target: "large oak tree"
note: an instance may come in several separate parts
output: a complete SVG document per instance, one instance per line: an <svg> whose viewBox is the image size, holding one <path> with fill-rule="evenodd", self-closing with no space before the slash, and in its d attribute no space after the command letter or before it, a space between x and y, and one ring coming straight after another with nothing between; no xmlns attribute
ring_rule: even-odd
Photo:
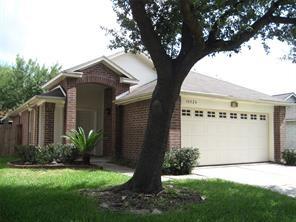
<svg viewBox="0 0 296 222"><path fill-rule="evenodd" d="M289 57L295 60L296 44L296 0L173 0L112 0L114 10L117 16L117 20L120 26L120 30L107 30L113 36L110 47L115 48L123 47L127 51L137 52L142 51L148 52L154 64L158 77L156 86L151 99L149 117L143 145L134 175L128 182L119 187L123 189L127 189L135 192L156 193L162 190L161 175L161 169L168 137L168 131L176 100L178 99L182 83L195 63L206 56L221 52L239 52L241 46L252 38L256 38L263 43L268 50L267 39L277 39L287 43L292 47Z"/></svg>

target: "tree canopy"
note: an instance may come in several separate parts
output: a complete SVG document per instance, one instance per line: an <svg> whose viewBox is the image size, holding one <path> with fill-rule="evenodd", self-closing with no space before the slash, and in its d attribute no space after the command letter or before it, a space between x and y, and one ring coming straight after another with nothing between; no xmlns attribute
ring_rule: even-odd
<svg viewBox="0 0 296 222"><path fill-rule="evenodd" d="M8 65L4 65L0 66L0 110L5 111L15 108L19 105L23 103L35 95L42 93L41 86L50 79L54 77L61 70L61 66L56 64L48 68L44 65L40 65L36 60L29 59L27 62L23 57L17 56L14 65L10 66Z"/></svg>
<svg viewBox="0 0 296 222"><path fill-rule="evenodd" d="M254 1L244 0L163 0L159 1L147 0L138 0L145 5L142 14L142 25L150 26L151 35L158 39L160 45L170 57L175 58L187 48L192 48L192 36L197 47L202 48L209 53L215 53L223 51L230 51L239 52L242 44L252 38L259 38L267 51L268 49L267 39L276 39L288 43L291 47L290 55L286 55L296 63L296 11L295 0L258 0ZM123 47L126 51L147 51L147 47L142 40L139 25L133 17L131 7L130 1L124 0L113 0L114 11L117 13L117 20L121 28L120 30L108 30L114 37L111 41L110 47L113 48ZM183 24L186 23L187 27Z"/></svg>

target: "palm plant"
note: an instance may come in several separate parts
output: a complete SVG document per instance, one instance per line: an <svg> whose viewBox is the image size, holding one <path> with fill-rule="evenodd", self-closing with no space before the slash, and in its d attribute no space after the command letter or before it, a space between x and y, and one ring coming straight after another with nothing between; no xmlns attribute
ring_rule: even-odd
<svg viewBox="0 0 296 222"><path fill-rule="evenodd" d="M64 136L63 137L67 139L76 146L82 155L84 164L89 164L90 162L90 151L93 150L97 143L97 142L102 140L103 138L103 134L102 130L100 130L96 132L92 130L89 131L88 135L85 134L85 132L82 127L78 127L77 131L74 129L69 132Z"/></svg>

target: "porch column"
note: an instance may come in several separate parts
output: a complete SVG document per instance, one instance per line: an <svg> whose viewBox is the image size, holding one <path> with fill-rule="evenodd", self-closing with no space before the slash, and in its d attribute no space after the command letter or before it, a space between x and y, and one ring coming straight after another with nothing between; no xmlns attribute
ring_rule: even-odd
<svg viewBox="0 0 296 222"><path fill-rule="evenodd" d="M66 133L73 129L76 129L76 110L77 98L77 94L76 79L68 79L67 82L66 92L67 96L65 108L65 133Z"/></svg>
<svg viewBox="0 0 296 222"><path fill-rule="evenodd" d="M55 103L47 103L46 101L45 106L45 112L44 127L45 125L44 132L44 144L50 144L54 142L54 117L55 107Z"/></svg>
<svg viewBox="0 0 296 222"><path fill-rule="evenodd" d="M33 143L34 145L38 145L38 141L39 125L39 108L40 107L36 106L32 109L34 109L34 124L33 139Z"/></svg>
<svg viewBox="0 0 296 222"><path fill-rule="evenodd" d="M281 161L281 154L284 149L285 145L285 141L286 125L285 121L286 107L284 106L275 106L274 109L274 158L275 162L280 163Z"/></svg>

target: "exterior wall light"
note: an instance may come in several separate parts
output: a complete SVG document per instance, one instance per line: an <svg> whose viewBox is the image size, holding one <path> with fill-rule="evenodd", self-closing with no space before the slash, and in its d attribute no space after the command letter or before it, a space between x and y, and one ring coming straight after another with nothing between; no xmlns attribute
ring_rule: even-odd
<svg viewBox="0 0 296 222"><path fill-rule="evenodd" d="M238 102L236 101L231 101L231 107L233 108L237 108L238 106Z"/></svg>

